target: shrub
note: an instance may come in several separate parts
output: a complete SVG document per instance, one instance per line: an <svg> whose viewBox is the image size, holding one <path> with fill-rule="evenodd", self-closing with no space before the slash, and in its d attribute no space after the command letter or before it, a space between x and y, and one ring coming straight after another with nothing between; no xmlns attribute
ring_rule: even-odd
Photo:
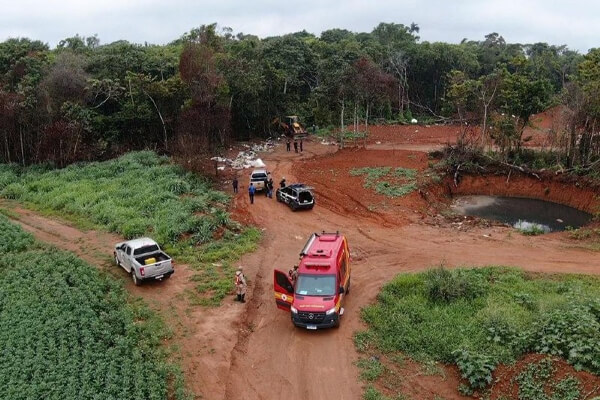
<svg viewBox="0 0 600 400"><path fill-rule="evenodd" d="M448 303L461 298L469 299L473 299L484 294L486 290L486 283L475 275L465 273L461 270L457 270L451 271L442 267L427 271L425 277L425 281L429 300L433 302L438 301Z"/></svg>
<svg viewBox="0 0 600 400"><path fill-rule="evenodd" d="M461 377L468 381L470 388L479 389L483 389L492 382L492 373L496 366L491 357L483 354L479 354L474 352L470 352L466 350L459 350L454 352L455 360L461 374Z"/></svg>

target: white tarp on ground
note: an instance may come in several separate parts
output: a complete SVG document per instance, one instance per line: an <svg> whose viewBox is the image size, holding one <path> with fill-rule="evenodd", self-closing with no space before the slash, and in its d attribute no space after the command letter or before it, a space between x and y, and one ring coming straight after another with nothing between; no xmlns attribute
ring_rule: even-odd
<svg viewBox="0 0 600 400"><path fill-rule="evenodd" d="M219 157L212 157L211 160L226 164L228 166L234 169L257 168L262 168L267 167L260 158L257 158L257 153L262 152L273 152L275 144L270 140L264 143L251 145L243 144L246 150L240 151L234 159L230 159Z"/></svg>

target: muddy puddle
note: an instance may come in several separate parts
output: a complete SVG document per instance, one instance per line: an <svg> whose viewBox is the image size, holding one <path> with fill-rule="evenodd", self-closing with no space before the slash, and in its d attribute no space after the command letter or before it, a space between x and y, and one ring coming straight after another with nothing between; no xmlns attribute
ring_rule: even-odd
<svg viewBox="0 0 600 400"><path fill-rule="evenodd" d="M475 216L509 224L518 229L540 229L546 232L561 231L571 228L578 228L590 222L593 216L577 209L559 204L533 199L510 197L503 197L478 195L456 197L451 207L457 214Z"/></svg>

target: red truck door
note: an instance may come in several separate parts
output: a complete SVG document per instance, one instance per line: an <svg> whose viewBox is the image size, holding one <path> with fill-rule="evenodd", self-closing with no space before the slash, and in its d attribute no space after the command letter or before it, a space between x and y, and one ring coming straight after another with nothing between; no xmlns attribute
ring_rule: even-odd
<svg viewBox="0 0 600 400"><path fill-rule="evenodd" d="M289 311L293 301L294 288L287 274L283 272L278 270L274 270L274 295L277 307L285 311Z"/></svg>

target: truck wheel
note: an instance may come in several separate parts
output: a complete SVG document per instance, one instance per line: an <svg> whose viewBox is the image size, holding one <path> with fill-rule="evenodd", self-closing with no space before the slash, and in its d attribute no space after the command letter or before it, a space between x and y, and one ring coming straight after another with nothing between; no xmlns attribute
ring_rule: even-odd
<svg viewBox="0 0 600 400"><path fill-rule="evenodd" d="M115 262L118 267L121 267L121 265L118 258L116 254L115 255Z"/></svg>
<svg viewBox="0 0 600 400"><path fill-rule="evenodd" d="M132 280L135 286L140 286L141 284L141 282L137 277L135 273L135 271L132 267L131 274Z"/></svg>
<svg viewBox="0 0 600 400"><path fill-rule="evenodd" d="M293 203L290 203L290 208L291 206L292 211L297 211L297 207L295 203L291 202Z"/></svg>

